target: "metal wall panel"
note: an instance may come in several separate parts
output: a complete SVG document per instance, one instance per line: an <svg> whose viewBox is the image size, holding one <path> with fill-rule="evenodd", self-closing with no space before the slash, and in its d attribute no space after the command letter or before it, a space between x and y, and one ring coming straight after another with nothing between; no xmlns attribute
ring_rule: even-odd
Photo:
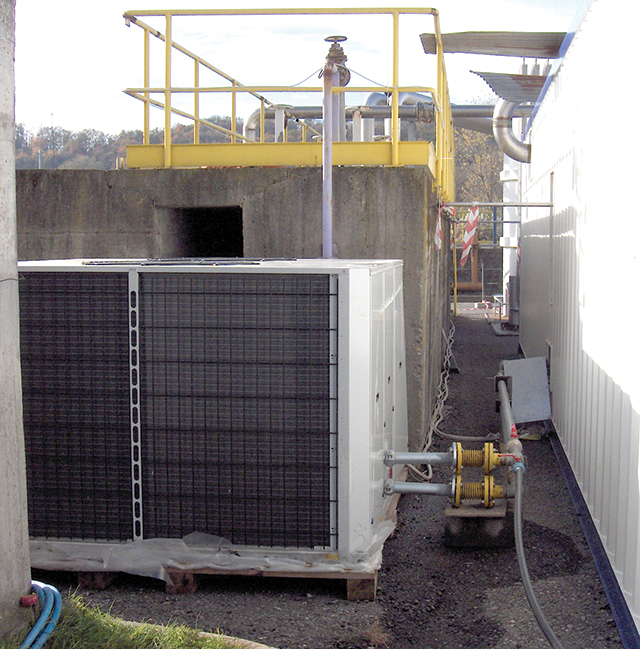
<svg viewBox="0 0 640 649"><path fill-rule="evenodd" d="M640 276L637 242L638 209L632 195L637 183L635 168L638 136L622 119L597 122L584 103L596 87L622 88L628 85L627 71L619 63L631 55L635 20L628 16L622 24L616 11L616 3L593 2L567 52L558 73L542 101L531 128L532 164L522 168L523 196L526 201L555 200L553 216L530 210L522 216L521 343L526 355L543 355L549 358L554 423L637 626L640 622L640 577L639 573L640 503L639 468L640 413L639 349L636 330L640 315L633 291ZM602 42L609 42L608 56L602 57ZM608 37L616 32L615 43ZM593 129L600 122L602 130Z"/></svg>
<svg viewBox="0 0 640 649"><path fill-rule="evenodd" d="M143 449L143 479L144 535L148 538L181 538L195 530L225 538L238 545L297 547L331 547L330 495L330 275L147 273L140 280L141 398Z"/></svg>
<svg viewBox="0 0 640 649"><path fill-rule="evenodd" d="M98 273L91 276L70 273L22 273L20 283L21 353L30 535L36 537L102 540L126 540L132 538L130 472L129 389L127 279L126 275Z"/></svg>

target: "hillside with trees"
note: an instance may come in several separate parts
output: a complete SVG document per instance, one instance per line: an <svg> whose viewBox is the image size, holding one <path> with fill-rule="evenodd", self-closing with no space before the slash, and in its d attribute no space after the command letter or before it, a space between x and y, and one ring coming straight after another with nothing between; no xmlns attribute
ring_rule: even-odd
<svg viewBox="0 0 640 649"><path fill-rule="evenodd" d="M34 134L19 122L15 130L16 169L98 169L107 170L117 168L117 160L125 158L127 145L142 144L143 136L141 130L123 130L117 136L93 129L87 129L75 132L54 126L41 128ZM491 136L456 128L455 133L456 167L456 194L459 201L495 201L500 199L502 191L499 175L502 165L502 156ZM172 129L172 143L179 144L193 142L193 124L177 124ZM204 143L228 142L229 138L223 133L202 125L200 132L200 141ZM300 140L301 123L289 122L288 135L290 141ZM213 116L209 121L230 130L231 119L227 117ZM151 144L161 144L163 140L163 129L153 129L150 133ZM236 128L237 132L242 133L243 122L238 118ZM433 132L418 133L419 137L432 138ZM308 122L317 130L322 127L314 120ZM267 139L273 139L272 127L267 129Z"/></svg>
<svg viewBox="0 0 640 649"><path fill-rule="evenodd" d="M15 130L16 169L100 169L107 170L117 168L117 159L126 157L126 145L142 144L143 135L141 130L123 130L118 135L106 134L101 131L90 129L74 132L56 126L40 128L34 135L24 124L18 123ZM177 144L193 142L193 125L178 124L172 128L172 142ZM229 141L225 135L211 128L201 127L200 141L204 143ZM150 133L151 144L159 144L163 142L163 130L154 128ZM208 120L229 130L230 118L215 116ZM242 120L237 120L237 130L242 133Z"/></svg>

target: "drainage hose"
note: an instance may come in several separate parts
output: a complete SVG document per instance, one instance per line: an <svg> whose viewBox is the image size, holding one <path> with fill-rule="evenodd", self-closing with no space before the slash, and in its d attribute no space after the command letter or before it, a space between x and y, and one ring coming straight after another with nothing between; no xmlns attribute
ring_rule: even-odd
<svg viewBox="0 0 640 649"><path fill-rule="evenodd" d="M543 633L550 644L555 649L563 649L562 645L557 638L547 621L539 605L532 586L528 570L524 553L524 549L522 527L522 498L523 478L525 467L522 462L516 462L512 467L516 480L515 511L514 519L516 550L522 580L525 590L528 602Z"/></svg>
<svg viewBox="0 0 640 649"><path fill-rule="evenodd" d="M59 591L54 587L35 581L31 582L32 589L38 596L41 608L41 613L33 628L18 649L38 649L42 647L53 631L61 613L62 603Z"/></svg>

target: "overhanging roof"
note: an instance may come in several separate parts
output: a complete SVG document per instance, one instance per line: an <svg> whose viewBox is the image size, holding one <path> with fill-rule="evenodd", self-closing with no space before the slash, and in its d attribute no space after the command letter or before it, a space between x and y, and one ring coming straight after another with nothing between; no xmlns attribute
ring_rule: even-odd
<svg viewBox="0 0 640 649"><path fill-rule="evenodd" d="M503 73L483 72L473 72L483 78L490 87L494 93L503 99L513 102L535 102L538 98L547 78L546 76L539 76Z"/></svg>
<svg viewBox="0 0 640 649"><path fill-rule="evenodd" d="M463 32L461 33L442 34L444 53L461 53L494 55L548 59L557 58L565 33L533 32ZM420 36L424 50L428 54L433 54L436 50L435 34L424 34Z"/></svg>

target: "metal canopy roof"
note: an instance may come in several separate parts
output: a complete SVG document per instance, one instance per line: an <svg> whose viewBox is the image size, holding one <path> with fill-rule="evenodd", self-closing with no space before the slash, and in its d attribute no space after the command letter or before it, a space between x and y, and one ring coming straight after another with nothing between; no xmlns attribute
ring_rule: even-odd
<svg viewBox="0 0 640 649"><path fill-rule="evenodd" d="M473 72L483 78L496 95L508 101L517 102L535 102L539 96L547 77L540 76L504 73L482 72Z"/></svg>
<svg viewBox="0 0 640 649"><path fill-rule="evenodd" d="M566 33L534 32L464 32L460 33L442 34L444 53L467 53L549 59L557 57ZM428 54L435 54L435 34L423 34L420 36L424 50Z"/></svg>

